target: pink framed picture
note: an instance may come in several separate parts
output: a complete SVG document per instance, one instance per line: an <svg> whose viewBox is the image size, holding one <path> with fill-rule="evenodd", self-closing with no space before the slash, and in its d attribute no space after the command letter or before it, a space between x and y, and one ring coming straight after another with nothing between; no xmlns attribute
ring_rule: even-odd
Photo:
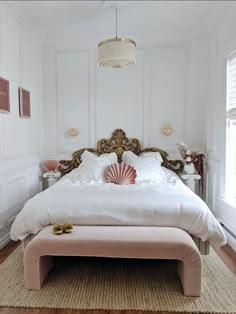
<svg viewBox="0 0 236 314"><path fill-rule="evenodd" d="M0 112L10 112L10 103L9 86L9 81L2 78L0 78Z"/></svg>
<svg viewBox="0 0 236 314"><path fill-rule="evenodd" d="M23 88L19 88L19 109L20 117L29 118L31 117L30 102L30 92L27 90Z"/></svg>

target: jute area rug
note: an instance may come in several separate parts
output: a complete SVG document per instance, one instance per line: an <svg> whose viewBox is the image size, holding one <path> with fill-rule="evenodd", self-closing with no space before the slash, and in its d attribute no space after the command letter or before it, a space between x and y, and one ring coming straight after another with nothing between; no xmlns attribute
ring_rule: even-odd
<svg viewBox="0 0 236 314"><path fill-rule="evenodd" d="M202 297L183 297L182 289L176 271L175 261L109 259L64 257L56 257L53 270L40 291L27 291L24 285L22 253L19 246L0 266L0 307L53 308L72 309L135 310L168 311L180 312L205 313L236 313L236 278L212 250L211 255L203 257Z"/></svg>

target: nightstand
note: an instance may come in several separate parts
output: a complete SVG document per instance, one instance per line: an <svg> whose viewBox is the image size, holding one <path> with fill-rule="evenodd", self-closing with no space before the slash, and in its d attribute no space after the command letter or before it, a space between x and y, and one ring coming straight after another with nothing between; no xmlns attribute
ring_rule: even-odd
<svg viewBox="0 0 236 314"><path fill-rule="evenodd" d="M180 176L182 180L185 184L187 186L195 193L196 193L196 182L200 180L201 178L201 176L197 174L190 174L182 173Z"/></svg>
<svg viewBox="0 0 236 314"><path fill-rule="evenodd" d="M50 187L58 181L61 176L61 173L58 171L48 171L50 172L45 172L43 175L43 179L44 177L47 181L48 185L48 187Z"/></svg>

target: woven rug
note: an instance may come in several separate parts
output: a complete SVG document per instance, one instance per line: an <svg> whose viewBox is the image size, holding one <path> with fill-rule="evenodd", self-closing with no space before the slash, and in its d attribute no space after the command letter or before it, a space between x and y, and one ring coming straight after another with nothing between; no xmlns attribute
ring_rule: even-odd
<svg viewBox="0 0 236 314"><path fill-rule="evenodd" d="M176 261L144 260L134 260L99 258L56 257L53 270L40 291L27 291L24 286L22 254L20 246L0 265L0 307L9 307L47 308L80 309L127 310L140 310L186 312L199 313L236 313L236 278L228 269L216 254L212 251L211 255L203 257L202 297L184 297L176 271Z"/></svg>

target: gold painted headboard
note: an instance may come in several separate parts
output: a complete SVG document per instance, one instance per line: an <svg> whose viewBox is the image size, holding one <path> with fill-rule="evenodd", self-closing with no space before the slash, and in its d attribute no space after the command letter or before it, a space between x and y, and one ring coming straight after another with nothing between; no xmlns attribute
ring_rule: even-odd
<svg viewBox="0 0 236 314"><path fill-rule="evenodd" d="M60 163L59 171L64 175L76 168L78 168L81 162L81 157L82 153L86 150L96 153L98 155L115 152L117 155L119 163L122 161L122 155L124 151L131 151L137 155L144 152L158 152L161 154L163 161L162 166L163 166L173 171L178 174L183 170L183 162L180 160L168 160L168 154L164 151L160 149L156 148L151 148L141 149L141 144L139 140L135 138L128 139L124 131L120 129L116 129L113 133L111 139L102 139L98 141L96 149L90 148L84 148L77 151L73 153L71 160L61 160Z"/></svg>

